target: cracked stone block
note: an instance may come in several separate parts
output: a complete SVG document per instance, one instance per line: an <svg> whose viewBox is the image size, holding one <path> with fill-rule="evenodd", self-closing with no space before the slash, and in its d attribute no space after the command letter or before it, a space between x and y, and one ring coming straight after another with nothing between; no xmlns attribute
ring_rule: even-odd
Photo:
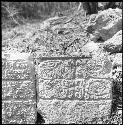
<svg viewBox="0 0 123 125"><path fill-rule="evenodd" d="M3 101L2 104L2 123L5 124L35 124L36 114L36 103L33 101L27 100L29 101Z"/></svg>
<svg viewBox="0 0 123 125"><path fill-rule="evenodd" d="M9 100L13 99L18 100L34 99L34 101L36 97L35 92L35 86L33 82L31 81L2 81L2 100Z"/></svg>

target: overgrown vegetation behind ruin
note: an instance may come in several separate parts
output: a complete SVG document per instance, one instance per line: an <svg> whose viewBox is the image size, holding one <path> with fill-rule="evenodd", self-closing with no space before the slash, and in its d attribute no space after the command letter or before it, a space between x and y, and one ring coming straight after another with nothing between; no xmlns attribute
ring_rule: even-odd
<svg viewBox="0 0 123 125"><path fill-rule="evenodd" d="M49 18L60 14L61 13L68 13L72 11L75 11L79 4L79 2L2 2L1 6L2 14L2 28L14 27L20 24L20 25L28 23L39 22L45 21L44 20Z"/></svg>

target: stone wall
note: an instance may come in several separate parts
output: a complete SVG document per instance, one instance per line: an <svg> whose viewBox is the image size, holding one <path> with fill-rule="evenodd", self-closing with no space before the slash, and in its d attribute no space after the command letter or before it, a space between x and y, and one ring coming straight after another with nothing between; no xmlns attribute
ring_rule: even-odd
<svg viewBox="0 0 123 125"><path fill-rule="evenodd" d="M9 54L3 54L2 59L2 100L3 110L2 115L3 119L3 123L34 123L36 118L34 114L37 112L38 116L42 116L45 123L78 123L82 124L87 123L93 124L100 123L100 124L108 122L109 123L114 123L109 119L114 109L117 110L120 105L122 107L122 61L122 10L118 9L110 9L102 11L95 15L90 16L88 24L82 28L82 26L78 28L78 25L73 25L76 19L79 20L80 24L83 24L82 16L78 16L74 17L71 22L67 18L67 21L62 18L50 21L46 26L43 31L37 31L34 36L34 39L32 39L34 45L34 49L32 50L33 56L31 59L29 54L22 54L17 53ZM18 42L23 44L22 40ZM51 24L53 27L48 28ZM21 121L19 117L23 117ZM27 108L27 103L30 108ZM32 115L28 114L29 111ZM33 47L32 44L29 46ZM20 107L25 107L24 109ZM28 109L28 111L23 110ZM33 75L36 74L36 77ZM65 20L65 24L63 23ZM117 122L118 124L121 122Z"/></svg>
<svg viewBox="0 0 123 125"><path fill-rule="evenodd" d="M101 55L100 58L83 58L71 57L71 59L66 57L65 59L62 57L57 59L57 58L48 60L42 58L37 61L41 62L36 66L37 78L38 100L37 105L37 109L40 114L44 116L45 120L49 123L54 123L52 124L61 123L65 124L72 123L84 123L89 121L93 121L94 119L109 116L111 112L112 92L112 82L110 76L112 65L111 63L106 56Z"/></svg>
<svg viewBox="0 0 123 125"><path fill-rule="evenodd" d="M34 78L34 69L33 62L30 60L29 59L30 55L25 53L21 54L22 53L2 53L2 123L5 124L34 124L36 119L36 94Z"/></svg>

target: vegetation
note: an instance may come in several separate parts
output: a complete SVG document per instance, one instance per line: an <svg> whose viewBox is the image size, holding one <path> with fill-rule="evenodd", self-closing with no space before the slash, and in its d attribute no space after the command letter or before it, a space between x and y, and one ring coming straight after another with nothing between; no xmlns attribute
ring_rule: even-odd
<svg viewBox="0 0 123 125"><path fill-rule="evenodd" d="M57 15L58 13L66 11L70 9L71 8L77 7L79 4L79 2L2 2L2 28L13 27L20 24L29 23L36 22L34 21L40 22L50 17Z"/></svg>

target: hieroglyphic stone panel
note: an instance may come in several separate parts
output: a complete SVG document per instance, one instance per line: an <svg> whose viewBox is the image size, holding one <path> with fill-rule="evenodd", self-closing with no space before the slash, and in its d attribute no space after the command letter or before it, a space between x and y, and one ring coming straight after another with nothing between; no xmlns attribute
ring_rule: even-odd
<svg viewBox="0 0 123 125"><path fill-rule="evenodd" d="M37 73L38 71L38 77L42 78L43 79L73 79L74 77L74 64L73 60L48 60L46 61L41 61L39 65L38 66L37 71L38 69Z"/></svg>
<svg viewBox="0 0 123 125"><path fill-rule="evenodd" d="M85 100L101 100L105 99L103 100L112 99L112 93L111 88L112 90L111 86L112 88L112 83L111 79L96 79L90 78L92 79L86 80L85 89L85 98L84 96Z"/></svg>
<svg viewBox="0 0 123 125"><path fill-rule="evenodd" d="M34 70L34 66L32 60L28 59L30 58L30 55L26 53L2 53L2 123L5 124L34 124L36 120L36 92L35 88L36 88L34 80L35 80L34 74L35 74Z"/></svg>
<svg viewBox="0 0 123 125"><path fill-rule="evenodd" d="M69 100L78 99L83 99L84 97L84 81L83 79L77 80L66 80L62 79L46 80L40 79L39 78L40 82L38 80L38 97L40 98L44 98L55 99L53 98L62 99L71 99Z"/></svg>
<svg viewBox="0 0 123 125"><path fill-rule="evenodd" d="M42 59L37 67L37 82L38 98L37 109L49 122L50 123L61 123L65 124L72 123L80 123L78 122L84 123L87 121L91 121L92 119L105 116L110 114L111 104L111 99L112 101L111 94L111 80L107 74L110 74L110 70L111 66L110 61L106 58L100 60L92 59L80 59L76 58L63 60L63 58L54 60L50 59L48 60L44 60ZM68 69L63 71L64 67ZM56 74L60 74L61 77L57 77L59 76ZM63 75L67 73L70 75ZM104 106L108 108L106 110ZM58 67L63 67L61 68L56 68ZM68 76L72 76L73 77L68 77ZM107 77L104 76L106 75Z"/></svg>
<svg viewBox="0 0 123 125"><path fill-rule="evenodd" d="M82 78L82 77L86 79L87 78L91 77L96 78L110 78L111 71L112 67L112 65L111 61L107 58L105 56L104 60L103 58L99 60L100 59L86 59L84 60L80 59L82 60L77 60L76 63L77 66L76 71L76 77L78 78Z"/></svg>
<svg viewBox="0 0 123 125"><path fill-rule="evenodd" d="M31 78L32 77L31 70L32 72L32 67L30 67L28 63L26 62L28 61L22 60L7 60L3 59L2 62L2 79L10 79L17 80L22 79L23 81L23 79L27 80Z"/></svg>
<svg viewBox="0 0 123 125"><path fill-rule="evenodd" d="M20 99L24 100L27 99L25 100L30 99L34 99L36 98L35 95L36 97L35 92L35 88L32 81L2 81L2 99L5 100L13 99L18 100L22 100Z"/></svg>

